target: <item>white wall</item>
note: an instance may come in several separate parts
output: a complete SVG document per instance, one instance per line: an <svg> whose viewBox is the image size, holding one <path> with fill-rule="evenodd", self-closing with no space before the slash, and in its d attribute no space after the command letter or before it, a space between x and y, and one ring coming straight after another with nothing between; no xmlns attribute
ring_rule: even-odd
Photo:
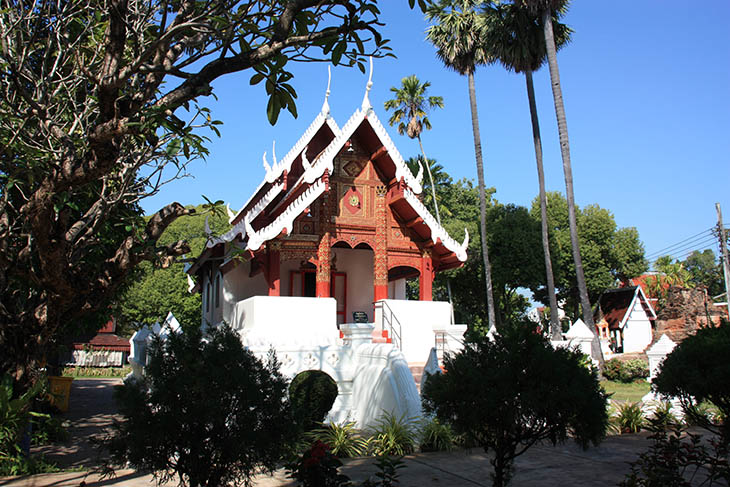
<svg viewBox="0 0 730 487"><path fill-rule="evenodd" d="M363 311L367 313L369 320L373 321L374 279L374 252L367 249L355 249L333 248L332 252L336 257L336 271L347 273L347 301L345 322L352 322L352 311Z"/></svg>
<svg viewBox="0 0 730 487"><path fill-rule="evenodd" d="M253 296L268 295L268 285L262 271L252 278L249 277L250 269L250 261L241 262L223 276L223 288L221 297L222 305L219 315L212 317L218 320L210 322L215 325L224 319L231 324L231 318L235 306L237 302L244 300ZM205 309L205 303L203 303L203 309Z"/></svg>
<svg viewBox="0 0 730 487"><path fill-rule="evenodd" d="M406 279L399 279L394 281L389 282L388 289L388 299L394 299L403 300L407 299L406 296Z"/></svg>
<svg viewBox="0 0 730 487"><path fill-rule="evenodd" d="M309 343L323 345L334 342L340 337L336 324L336 301L332 298L317 298L270 296L255 296L239 302L235 305L230 320L231 326L250 341L260 341L259 345L294 342L298 344Z"/></svg>
<svg viewBox="0 0 730 487"><path fill-rule="evenodd" d="M434 328L448 330L451 326L451 306L448 302L428 301L382 300L384 304L382 313L385 317L385 324L390 320L390 311L400 324L401 332L401 345L403 354L409 363L422 363L426 361L432 348L435 344ZM376 328L380 327L383 322L380 317L381 309L379 304L376 308Z"/></svg>
<svg viewBox="0 0 730 487"><path fill-rule="evenodd" d="M628 319L623 329L623 353L642 352L652 343L652 333L651 322L647 317L639 299L636 299L634 306Z"/></svg>

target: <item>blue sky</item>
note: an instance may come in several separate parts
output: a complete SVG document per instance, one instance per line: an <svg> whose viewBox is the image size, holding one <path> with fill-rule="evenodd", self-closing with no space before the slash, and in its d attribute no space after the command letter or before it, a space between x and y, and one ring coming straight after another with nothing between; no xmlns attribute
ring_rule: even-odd
<svg viewBox="0 0 730 487"><path fill-rule="evenodd" d="M575 0L564 20L574 31L572 43L558 53L570 138L576 199L579 206L595 203L613 212L618 226L636 226L648 256L705 230L716 223L715 202L722 203L725 222L730 222L730 61L730 1L691 2L671 0L630 0L607 2ZM213 118L223 121L221 138L211 140L208 161L195 161L189 168L194 177L170 184L159 194L143 203L149 213L174 200L188 205L203 203L202 195L228 202L234 210L239 209L265 175L260 158L266 150L270 161L272 140L276 140L277 155L282 158L320 110L327 82L326 64L295 65L293 83L298 93L298 120L283 112L275 128L270 126L265 115L266 99L263 85L249 86L250 72L238 73L217 81L214 87L218 100L204 99L200 102L211 109ZM406 0L381 0L383 32L398 58L376 59L371 100L381 121L388 124L383 102L390 98L389 89L410 73L431 82L431 94L443 96L445 107L430 114L433 129L422 136L427 155L441 163L454 178L476 178L466 78L444 68L425 39L427 24L420 12L409 10ZM476 71L476 83L487 186L495 186L498 201L528 206L537 193L537 180L524 76L508 73L496 64ZM535 76L548 190L565 191L548 70L546 65ZM333 68L330 103L335 120L342 126L361 102L368 77L356 69ZM389 128L391 136L405 158L419 154L417 143ZM708 237L689 242L717 249Z"/></svg>

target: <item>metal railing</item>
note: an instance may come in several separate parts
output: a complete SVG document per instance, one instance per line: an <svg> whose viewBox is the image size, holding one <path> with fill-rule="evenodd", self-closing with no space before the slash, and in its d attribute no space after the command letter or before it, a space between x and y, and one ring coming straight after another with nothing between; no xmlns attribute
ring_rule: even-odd
<svg viewBox="0 0 730 487"><path fill-rule="evenodd" d="M402 325L386 301L379 301L374 304L379 307L380 305L382 320L380 324L382 329L388 331L389 335L394 346L400 350L402 350L402 340L401 336L402 332Z"/></svg>

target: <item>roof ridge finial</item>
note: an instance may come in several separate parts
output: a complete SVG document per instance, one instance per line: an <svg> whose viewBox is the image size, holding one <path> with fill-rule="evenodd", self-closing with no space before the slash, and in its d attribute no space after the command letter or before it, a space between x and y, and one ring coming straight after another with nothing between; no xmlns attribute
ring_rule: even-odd
<svg viewBox="0 0 730 487"><path fill-rule="evenodd" d="M331 92L330 93L331 75L331 66L329 65L327 66L328 70L328 78L327 89L325 94L325 98L323 104L321 112L322 114L329 115L330 113L330 107L328 101L329 96Z"/></svg>
<svg viewBox="0 0 730 487"><path fill-rule="evenodd" d="M373 85L372 79L373 75L373 60L372 56L369 57L370 71L368 81L366 87L366 91L363 100L362 107L362 111L366 111L373 108L369 99L369 93Z"/></svg>

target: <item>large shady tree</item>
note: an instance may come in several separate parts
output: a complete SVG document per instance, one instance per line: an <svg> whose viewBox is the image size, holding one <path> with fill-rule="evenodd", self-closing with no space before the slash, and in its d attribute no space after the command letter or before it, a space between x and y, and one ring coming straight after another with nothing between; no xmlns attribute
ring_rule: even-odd
<svg viewBox="0 0 730 487"><path fill-rule="evenodd" d="M578 238L572 170L567 124L563 99L556 53L556 42L552 19L558 11L567 8L568 0L516 0L518 5L539 16L543 29L555 109L558 127L568 206L572 250L583 316L583 320L590 329L594 331L594 321L584 274ZM599 347L596 351L596 343L592 345L594 356L602 358Z"/></svg>
<svg viewBox="0 0 730 487"><path fill-rule="evenodd" d="M483 8L487 30L487 41L495 57L507 70L519 73L524 73L528 98L538 176L542 239L550 313L550 329L553 340L561 340L561 327L558 317L558 308L548 234L547 205L543 164L543 156L539 122L536 104L532 73L538 70L546 61L545 39L541 23L543 19L513 3L501 3L499 4L486 4ZM557 11L551 18L557 48L563 47L569 40L571 31L568 27L558 21L561 12Z"/></svg>
<svg viewBox="0 0 730 487"><path fill-rule="evenodd" d="M165 182L184 175L189 161L206 155L204 127L216 132L216 123L198 101L214 92L210 83L227 74L250 69L250 82L264 84L268 118L274 124L282 108L297 116L288 62L317 60L362 67L363 55L382 53L386 43L379 34L378 0L234 0L153 2L138 0L120 0L75 2L43 0L31 1L0 0L0 350L0 373L8 371L21 381L63 329L77 326L81 318L103 310L135 265L145 260L167 263L190 250L183 240L159 246L158 239L172 221L192 211L172 202L146 221L140 217L138 201L157 192Z"/></svg>
<svg viewBox="0 0 730 487"><path fill-rule="evenodd" d="M486 220L486 195L482 154L474 80L474 73L477 66L493 62L494 58L490 55L483 40L484 34L484 20L477 8L485 2L478 0L441 0L430 4L427 10L427 18L434 23L427 31L427 38L437 49L437 56L447 67L467 76L477 172L480 206L480 230L485 277L488 318L488 323L490 327L495 325L495 307L487 243Z"/></svg>

